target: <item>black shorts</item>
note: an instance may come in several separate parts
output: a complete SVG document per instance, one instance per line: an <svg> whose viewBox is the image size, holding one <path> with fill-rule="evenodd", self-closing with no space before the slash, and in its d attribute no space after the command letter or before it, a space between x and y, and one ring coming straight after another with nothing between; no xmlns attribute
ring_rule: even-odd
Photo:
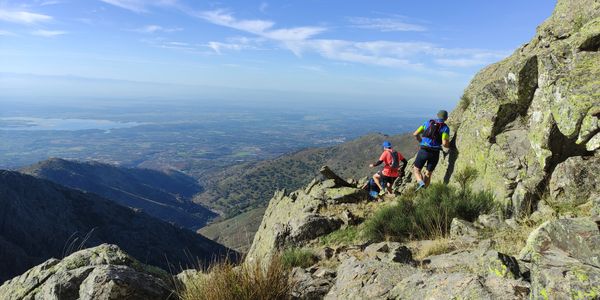
<svg viewBox="0 0 600 300"><path fill-rule="evenodd" d="M427 164L426 168L430 173L434 170L438 163L439 159L439 154L440 150L424 148L421 148L418 153L414 162L414 166L418 168L418 169L422 169Z"/></svg>
<svg viewBox="0 0 600 300"><path fill-rule="evenodd" d="M380 177L384 184L389 183L391 184L389 185L393 185L393 184L398 177L390 177L383 175L382 171L377 172L377 173Z"/></svg>

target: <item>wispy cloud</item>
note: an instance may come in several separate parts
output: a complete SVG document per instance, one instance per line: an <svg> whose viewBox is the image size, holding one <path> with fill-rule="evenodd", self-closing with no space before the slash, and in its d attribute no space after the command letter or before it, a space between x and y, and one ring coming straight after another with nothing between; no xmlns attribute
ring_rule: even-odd
<svg viewBox="0 0 600 300"><path fill-rule="evenodd" d="M100 0L100 1L137 13L143 13L148 12L149 7L156 6L162 7L175 6L179 5L177 0Z"/></svg>
<svg viewBox="0 0 600 300"><path fill-rule="evenodd" d="M316 65L300 65L302 66L298 66L298 68L310 71L317 72L322 72L324 71L322 66Z"/></svg>
<svg viewBox="0 0 600 300"><path fill-rule="evenodd" d="M7 22L23 24L31 25L39 23L46 22L53 20L53 17L47 15L35 13L24 11L12 11L8 10L0 9L0 20Z"/></svg>
<svg viewBox="0 0 600 300"><path fill-rule="evenodd" d="M162 37L157 37L153 38L143 39L140 41L153 47L164 49L174 50L187 53L194 54L210 55L212 52L207 51L205 45L192 44L187 42L177 41L173 41L166 39Z"/></svg>
<svg viewBox="0 0 600 300"><path fill-rule="evenodd" d="M63 1L58 1L50 0L48 1L44 1L39 4L40 6L44 6L55 5L63 3Z"/></svg>
<svg viewBox="0 0 600 300"><path fill-rule="evenodd" d="M376 30L384 32L411 31L421 32L428 30L424 26L416 24L409 23L404 21L400 19L386 18L374 18L356 17L352 17L348 19L352 25L351 26L355 28L367 29Z"/></svg>
<svg viewBox="0 0 600 300"><path fill-rule="evenodd" d="M323 32L326 28L313 26L273 29L275 23L268 20L252 19L254 20L241 20L237 19L229 12L222 10L214 10L212 11L206 11L195 14L196 16L214 24L223 26L254 34L263 37L279 41L285 41L304 40Z"/></svg>
<svg viewBox="0 0 600 300"><path fill-rule="evenodd" d="M418 51L415 47L424 48L425 44L391 42L384 41L366 42L358 42L343 40L318 39L293 42L289 42L285 45L299 57L305 52L314 52L326 58L339 61L357 63L380 66L393 67L410 68L415 69L422 68L422 64L411 62L408 58L411 54Z"/></svg>
<svg viewBox="0 0 600 300"><path fill-rule="evenodd" d="M453 67L472 67L484 65L497 61L506 57L511 53L507 51L492 51L480 49L455 49L455 54L448 57L436 58L434 62L442 66Z"/></svg>
<svg viewBox="0 0 600 300"><path fill-rule="evenodd" d="M218 54L222 54L223 50L224 51L258 50L265 49L261 46L264 42L263 38L234 37L229 39L225 42L212 41L206 44L206 46Z"/></svg>
<svg viewBox="0 0 600 300"><path fill-rule="evenodd" d="M32 35L44 37L53 37L67 34L67 32L66 31L50 30L36 30L31 32Z"/></svg>
<svg viewBox="0 0 600 300"><path fill-rule="evenodd" d="M238 19L230 12L221 10L199 12L194 15L211 23L252 34L266 41L275 42L280 46L291 51L298 57L302 57L304 53L314 53L324 58L338 62L351 63L406 69L422 72L448 75L446 68L470 67L487 64L507 56L504 52L475 49L444 48L431 43L421 42L401 42L380 40L376 41L357 41L337 39L318 39L314 37L327 30L323 27L313 26L307 26L284 28L277 28L274 21L259 19ZM428 30L423 26L404 22L399 18L352 18L351 22L357 27L387 31L423 31ZM221 55L226 50L238 51L256 48L249 43L211 41L206 46Z"/></svg>
<svg viewBox="0 0 600 300"><path fill-rule="evenodd" d="M12 32L4 30L0 30L0 36L14 36L16 35Z"/></svg>
<svg viewBox="0 0 600 300"><path fill-rule="evenodd" d="M168 28L157 25L149 25L139 28L131 30L133 31L143 33L156 33L160 32L167 33L175 32L183 30L182 28Z"/></svg>

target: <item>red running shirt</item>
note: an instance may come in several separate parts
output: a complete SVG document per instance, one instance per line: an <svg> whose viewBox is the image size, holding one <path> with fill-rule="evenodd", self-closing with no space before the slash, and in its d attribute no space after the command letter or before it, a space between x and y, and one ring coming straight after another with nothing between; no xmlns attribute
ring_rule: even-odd
<svg viewBox="0 0 600 300"><path fill-rule="evenodd" d="M393 159L392 154L393 150L391 149L388 149L384 150L379 159L379 160L383 161L384 165L384 167L382 173L384 176L391 177L398 177L399 175L398 168L392 168L391 166L393 162ZM403 156L400 152L396 152L398 153L398 160L401 161L405 158Z"/></svg>

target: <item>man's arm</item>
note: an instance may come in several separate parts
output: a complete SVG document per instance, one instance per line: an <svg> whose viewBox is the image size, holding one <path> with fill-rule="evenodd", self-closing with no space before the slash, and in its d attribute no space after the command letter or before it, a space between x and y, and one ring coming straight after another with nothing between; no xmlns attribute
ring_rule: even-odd
<svg viewBox="0 0 600 300"><path fill-rule="evenodd" d="M420 126L413 134L413 135L419 143L422 141L421 134L424 130L424 126Z"/></svg>
<svg viewBox="0 0 600 300"><path fill-rule="evenodd" d="M442 146L445 148L450 148L449 133L450 135L449 129L449 127L446 131L442 132Z"/></svg>
<svg viewBox="0 0 600 300"><path fill-rule="evenodd" d="M376 163L370 164L370 167L374 167L378 166L384 162L382 160L378 160Z"/></svg>

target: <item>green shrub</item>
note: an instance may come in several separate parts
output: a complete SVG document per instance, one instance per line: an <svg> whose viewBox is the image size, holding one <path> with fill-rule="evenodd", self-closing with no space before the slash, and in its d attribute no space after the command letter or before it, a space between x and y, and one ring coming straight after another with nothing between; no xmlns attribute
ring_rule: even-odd
<svg viewBox="0 0 600 300"><path fill-rule="evenodd" d="M496 207L492 194L488 192L474 192L469 188L460 189L440 183L431 185L421 192L401 197L395 205L382 208L365 222L364 237L369 240L376 241L388 239L396 240L441 238L448 233L452 219L456 217L469 221L474 221L479 214L491 212Z"/></svg>
<svg viewBox="0 0 600 300"><path fill-rule="evenodd" d="M285 249L281 255L281 259L283 266L290 269L294 267L299 267L306 268L316 263L318 259L316 255L312 251L304 249L296 248L289 249Z"/></svg>
<svg viewBox="0 0 600 300"><path fill-rule="evenodd" d="M474 168L470 166L465 167L465 168L458 172L454 176L454 177L456 181L463 190L470 186L476 178L478 173L478 171Z"/></svg>
<svg viewBox="0 0 600 300"><path fill-rule="evenodd" d="M289 271L282 263L281 259L276 256L266 268L259 262L244 264L237 266L227 262L217 264L211 267L208 273L187 278L183 283L183 286L179 287L177 293L181 300L228 300L232 299L249 300L258 300L267 299L271 300L288 299L291 289L289 282Z"/></svg>

